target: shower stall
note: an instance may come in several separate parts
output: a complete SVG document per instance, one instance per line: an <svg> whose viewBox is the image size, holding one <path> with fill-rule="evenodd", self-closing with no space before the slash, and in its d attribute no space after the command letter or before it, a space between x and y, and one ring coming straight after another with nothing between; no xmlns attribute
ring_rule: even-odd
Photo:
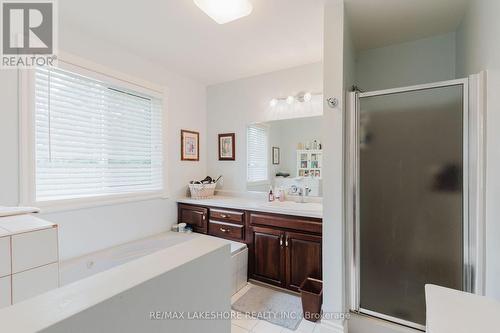
<svg viewBox="0 0 500 333"><path fill-rule="evenodd" d="M350 250L350 298L352 311L425 331L425 284L433 284L470 292L478 292L480 285L477 269L478 250L475 245L478 237L477 216L479 211L476 199L479 192L481 163L477 160L480 146L481 119L469 101L469 79L464 79L379 91L350 94L351 107L346 118L346 205Z"/></svg>

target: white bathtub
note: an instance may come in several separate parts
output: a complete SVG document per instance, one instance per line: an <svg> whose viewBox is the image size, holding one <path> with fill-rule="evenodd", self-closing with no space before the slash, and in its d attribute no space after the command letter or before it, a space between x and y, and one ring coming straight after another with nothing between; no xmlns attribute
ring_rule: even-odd
<svg viewBox="0 0 500 333"><path fill-rule="evenodd" d="M195 238L200 237L200 234L192 233L188 234L172 232L164 232L150 237L116 246L76 258L61 262L60 265L60 285L63 286L117 266L169 247L172 247ZM247 274L248 252L246 244L231 241L227 241L231 244L231 289L233 294L242 288L247 282Z"/></svg>
<svg viewBox="0 0 500 333"><path fill-rule="evenodd" d="M53 333L82 332L142 332L229 333L231 329L231 320L217 317L213 320L193 320L187 318L176 320L161 320L164 313L194 313L198 314L215 313L230 313L231 258L229 244L222 239L201 235L178 235L166 234L116 247L64 263L67 284L70 271L75 281L11 306L0 309L0 332L30 333L36 332ZM77 270L78 263L85 264L91 258L95 258L92 273L97 273L96 266L105 271L83 278L87 273L83 269ZM25 318L29 313L29 321Z"/></svg>
<svg viewBox="0 0 500 333"><path fill-rule="evenodd" d="M141 257L150 254L168 247L174 246L200 236L195 233L190 234L167 232L150 237L116 246L79 257L61 262L60 265L60 285L62 286L87 277Z"/></svg>

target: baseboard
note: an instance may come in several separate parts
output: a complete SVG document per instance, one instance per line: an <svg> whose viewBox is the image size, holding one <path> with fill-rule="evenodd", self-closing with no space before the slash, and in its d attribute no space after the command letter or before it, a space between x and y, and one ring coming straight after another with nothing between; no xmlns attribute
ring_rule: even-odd
<svg viewBox="0 0 500 333"><path fill-rule="evenodd" d="M320 328L320 332L323 333L347 333L347 326L345 322L346 321L334 320L326 320L324 318L321 322Z"/></svg>

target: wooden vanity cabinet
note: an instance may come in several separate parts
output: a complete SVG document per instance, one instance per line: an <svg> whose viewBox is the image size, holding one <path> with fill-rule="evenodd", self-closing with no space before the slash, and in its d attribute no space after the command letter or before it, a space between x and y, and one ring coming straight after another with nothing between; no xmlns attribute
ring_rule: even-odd
<svg viewBox="0 0 500 333"><path fill-rule="evenodd" d="M193 227L193 231L200 233L207 234L208 230L208 209L204 207L182 204L178 204L178 223L186 223Z"/></svg>
<svg viewBox="0 0 500 333"><path fill-rule="evenodd" d="M254 279L298 292L301 284L307 277L322 279L322 246L321 227L321 219L311 219L272 214L258 213L250 213L250 221L253 238L253 247L250 260L250 276Z"/></svg>
<svg viewBox="0 0 500 333"><path fill-rule="evenodd" d="M301 284L307 277L322 279L322 219L269 213L212 207L207 207L178 203L179 223L184 222L192 226L195 232L207 234L214 236L246 243L249 249L248 269L249 278L298 292Z"/></svg>

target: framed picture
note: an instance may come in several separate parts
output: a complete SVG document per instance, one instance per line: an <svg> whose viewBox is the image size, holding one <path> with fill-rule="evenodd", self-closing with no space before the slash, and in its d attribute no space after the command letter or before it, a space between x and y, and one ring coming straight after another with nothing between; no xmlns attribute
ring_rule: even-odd
<svg viewBox="0 0 500 333"><path fill-rule="evenodd" d="M181 130L181 161L199 161L199 132L190 131L186 130Z"/></svg>
<svg viewBox="0 0 500 333"><path fill-rule="evenodd" d="M272 162L275 166L276 165L280 164L280 148L278 147L272 147Z"/></svg>
<svg viewBox="0 0 500 333"><path fill-rule="evenodd" d="M222 161L234 161L235 159L235 133L226 133L224 134L219 134L218 136L219 154L219 160Z"/></svg>

